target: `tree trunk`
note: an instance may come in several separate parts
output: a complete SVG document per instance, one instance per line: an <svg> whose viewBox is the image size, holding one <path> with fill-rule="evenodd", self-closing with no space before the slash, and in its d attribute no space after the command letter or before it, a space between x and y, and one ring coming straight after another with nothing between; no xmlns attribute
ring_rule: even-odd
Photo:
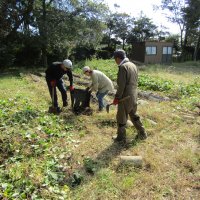
<svg viewBox="0 0 200 200"><path fill-rule="evenodd" d="M194 61L197 61L197 56L200 45L200 32L199 34L197 44L195 45L195 49L193 57L194 57Z"/></svg>
<svg viewBox="0 0 200 200"><path fill-rule="evenodd" d="M109 31L109 35L108 48L110 48L111 40L111 28Z"/></svg>
<svg viewBox="0 0 200 200"><path fill-rule="evenodd" d="M41 27L42 29L41 33L42 43L42 54L43 66L46 67L47 67L47 32L46 17L46 0L43 0L42 5L42 9L43 11L42 16L43 26Z"/></svg>
<svg viewBox="0 0 200 200"><path fill-rule="evenodd" d="M125 40L123 38L123 45L122 49L125 49Z"/></svg>
<svg viewBox="0 0 200 200"><path fill-rule="evenodd" d="M45 44L43 48L42 46L42 56L43 66L46 68L48 64L47 59L47 52Z"/></svg>
<svg viewBox="0 0 200 200"><path fill-rule="evenodd" d="M182 56L181 55L182 59L181 57L182 61L186 61L187 59L186 60L187 55L186 46L187 46L188 32L188 27L186 27L184 39L185 40L181 42ZM180 37L183 37L183 31L181 34L182 36Z"/></svg>

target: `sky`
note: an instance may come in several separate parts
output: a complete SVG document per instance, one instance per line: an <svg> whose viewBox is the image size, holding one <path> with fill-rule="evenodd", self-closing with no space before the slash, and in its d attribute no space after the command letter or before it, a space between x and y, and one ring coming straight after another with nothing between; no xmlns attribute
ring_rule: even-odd
<svg viewBox="0 0 200 200"><path fill-rule="evenodd" d="M151 19L152 19L152 22L159 27L162 25L168 28L167 31L168 31L172 34L177 34L180 32L177 24L173 24L169 22L163 13L168 14L169 16L170 13L166 11L165 12L160 10L161 11L154 11L153 9L153 5L159 5L161 4L161 0L104 0L105 3L108 4L108 5L112 11L123 12L124 12L135 18L139 18L140 16L141 11L144 13L142 14ZM120 6L120 8L115 9L114 4L116 4Z"/></svg>

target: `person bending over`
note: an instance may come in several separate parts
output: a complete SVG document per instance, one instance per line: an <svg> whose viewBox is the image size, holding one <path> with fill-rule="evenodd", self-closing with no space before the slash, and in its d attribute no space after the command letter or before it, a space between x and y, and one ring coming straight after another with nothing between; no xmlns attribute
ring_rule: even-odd
<svg viewBox="0 0 200 200"><path fill-rule="evenodd" d="M114 89L113 83L112 82L105 74L98 70L91 70L90 67L86 66L84 67L83 68L83 73L87 76L91 77L92 82L88 89L88 90L95 91L96 91L96 96L98 100L99 107L99 111L102 111L105 106L104 98L108 93L110 91L112 92Z"/></svg>
<svg viewBox="0 0 200 200"><path fill-rule="evenodd" d="M58 105L58 100L57 96L56 87L57 87L61 94L63 103L63 107L66 107L68 104L67 99L67 95L65 85L62 78L64 74L67 74L69 78L70 86L70 91L72 91L74 90L73 83L72 66L72 62L70 60L66 59L62 62L54 62L47 68L45 72L46 74L46 80L49 91L51 98L54 98L54 107L57 108L58 113L60 111L60 107ZM52 97L52 91L54 88L54 97Z"/></svg>

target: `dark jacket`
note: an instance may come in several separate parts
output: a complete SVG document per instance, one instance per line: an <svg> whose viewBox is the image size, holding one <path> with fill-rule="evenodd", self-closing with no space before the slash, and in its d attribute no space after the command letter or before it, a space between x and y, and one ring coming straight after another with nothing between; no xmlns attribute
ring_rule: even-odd
<svg viewBox="0 0 200 200"><path fill-rule="evenodd" d="M72 71L70 70L65 71L61 68L61 64L53 63L47 68L46 72L45 70L46 76L46 80L48 81L55 80L57 81L62 78L64 74L67 74L69 78L70 84L71 87L73 84L73 78Z"/></svg>

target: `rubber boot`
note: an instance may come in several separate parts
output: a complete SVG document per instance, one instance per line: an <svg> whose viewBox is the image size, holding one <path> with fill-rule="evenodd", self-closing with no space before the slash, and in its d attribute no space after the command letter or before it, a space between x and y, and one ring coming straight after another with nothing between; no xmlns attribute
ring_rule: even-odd
<svg viewBox="0 0 200 200"><path fill-rule="evenodd" d="M136 135L135 140L145 140L147 137L147 133L145 132L140 132Z"/></svg>
<svg viewBox="0 0 200 200"><path fill-rule="evenodd" d="M57 114L61 113L61 108L60 107L56 107L56 109L57 113L55 114Z"/></svg>
<svg viewBox="0 0 200 200"><path fill-rule="evenodd" d="M117 136L114 138L113 136L114 142L126 142L126 131L125 126L119 126L117 132Z"/></svg>
<svg viewBox="0 0 200 200"><path fill-rule="evenodd" d="M141 121L140 120L139 115L137 118L133 119L131 117L131 120L137 130L138 134L137 134L135 139L138 140L145 140L147 138L147 134Z"/></svg>
<svg viewBox="0 0 200 200"><path fill-rule="evenodd" d="M66 101L63 102L63 107L67 107L68 106L68 102Z"/></svg>

